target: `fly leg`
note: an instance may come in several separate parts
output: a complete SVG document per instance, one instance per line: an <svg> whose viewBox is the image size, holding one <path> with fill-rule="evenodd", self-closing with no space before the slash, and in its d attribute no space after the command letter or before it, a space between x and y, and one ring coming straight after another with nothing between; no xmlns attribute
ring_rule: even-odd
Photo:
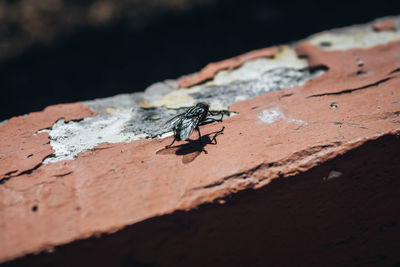
<svg viewBox="0 0 400 267"><path fill-rule="evenodd" d="M215 116L220 114L221 116L221 118L219 119L214 119L214 121L217 121L222 122L223 117L224 113L224 111L215 112L209 111L208 112L211 116Z"/></svg>
<svg viewBox="0 0 400 267"><path fill-rule="evenodd" d="M209 124L213 122L222 122L222 117L221 119L207 118L207 119L199 124L200 126L203 125Z"/></svg>
<svg viewBox="0 0 400 267"><path fill-rule="evenodd" d="M204 125L209 124L213 122L222 122L222 120L218 119L211 118L207 118L207 119L199 124L200 125Z"/></svg>
<svg viewBox="0 0 400 267"><path fill-rule="evenodd" d="M222 122L223 117L224 113L224 112L220 111L222 112L214 112L208 111L208 114L212 116L215 116L220 114L221 116L222 117L218 119L212 118L208 118L204 121L199 124L199 125L203 125L208 124L214 122Z"/></svg>
<svg viewBox="0 0 400 267"><path fill-rule="evenodd" d="M171 147L174 143L176 139L175 140L175 136L171 144L168 145L164 147L166 148L166 149Z"/></svg>
<svg viewBox="0 0 400 267"><path fill-rule="evenodd" d="M212 138L210 143L214 145L218 144L217 143L216 137L219 135L223 134L223 132L225 128L223 125L222 129L216 132L215 133L213 137L214 138Z"/></svg>
<svg viewBox="0 0 400 267"><path fill-rule="evenodd" d="M202 138L199 127L197 125L196 130L198 131L199 137L199 141L203 152L204 150L205 154L209 154L208 153L204 148L204 145L202 141Z"/></svg>

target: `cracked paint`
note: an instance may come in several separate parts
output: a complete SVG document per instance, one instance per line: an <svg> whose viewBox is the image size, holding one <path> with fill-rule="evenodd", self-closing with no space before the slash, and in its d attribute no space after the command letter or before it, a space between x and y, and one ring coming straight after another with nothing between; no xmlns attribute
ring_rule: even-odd
<svg viewBox="0 0 400 267"><path fill-rule="evenodd" d="M312 97L317 97L333 95L338 95L351 93L356 91L366 89L372 87L376 87L380 85L380 84L390 80L391 79L395 77L389 77L384 79L383 79L371 84L368 84L364 86L358 88L341 90L342 91L317 94L308 96L309 98Z"/></svg>

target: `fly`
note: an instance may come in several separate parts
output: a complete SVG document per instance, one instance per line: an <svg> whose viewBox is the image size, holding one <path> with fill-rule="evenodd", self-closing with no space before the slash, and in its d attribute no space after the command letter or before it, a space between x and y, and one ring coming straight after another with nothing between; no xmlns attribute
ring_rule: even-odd
<svg viewBox="0 0 400 267"><path fill-rule="evenodd" d="M158 132L161 133L173 131L174 135L174 138L171 144L168 145L164 148L168 148L172 146L176 140L178 141L183 140L187 140L188 138L195 129L199 135L199 140L201 143L201 135L200 131L199 126L210 123L215 121L222 122L224 112L215 112L209 111L209 105L205 103L199 103L192 107L191 107L184 112L174 117L169 120L160 128ZM215 116L221 114L221 118L217 119L211 118L206 119L208 115Z"/></svg>

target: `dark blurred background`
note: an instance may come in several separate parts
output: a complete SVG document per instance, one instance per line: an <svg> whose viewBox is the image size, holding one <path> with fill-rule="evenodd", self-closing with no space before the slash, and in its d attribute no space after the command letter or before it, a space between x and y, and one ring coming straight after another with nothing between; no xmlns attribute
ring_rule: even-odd
<svg viewBox="0 0 400 267"><path fill-rule="evenodd" d="M119 0L0 0L0 78L1 102L0 121L13 116L40 110L49 105L90 99L143 90L152 83L197 71L209 62L220 60L252 50L276 44L294 41L323 30L360 23L368 22L378 17L400 14L400 1L337 1L305 0L301 1L281 0Z"/></svg>

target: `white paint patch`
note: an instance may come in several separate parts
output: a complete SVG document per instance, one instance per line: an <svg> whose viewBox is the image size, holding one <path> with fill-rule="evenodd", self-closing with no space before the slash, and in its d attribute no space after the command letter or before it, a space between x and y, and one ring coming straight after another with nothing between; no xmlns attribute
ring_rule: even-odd
<svg viewBox="0 0 400 267"><path fill-rule="evenodd" d="M51 130L43 130L40 132L48 132L50 137L50 144L55 151L55 157L49 157L42 163L56 162L62 160L72 160L81 152L89 150L98 145L107 142L112 143L129 142L146 136L144 135L136 135L132 133L128 133L122 132L125 123L132 118L132 110L117 110L112 114L108 114L101 117L88 117L79 122L72 121L67 123L62 119L57 121L53 126Z"/></svg>
<svg viewBox="0 0 400 267"><path fill-rule="evenodd" d="M235 81L257 79L261 76L264 72L283 67L297 69L303 69L308 66L307 61L299 58L294 50L288 46L283 46L282 50L276 54L274 58L257 58L246 62L241 66L235 69L221 70L215 75L214 79L205 84L208 85L223 85L228 84Z"/></svg>
<svg viewBox="0 0 400 267"><path fill-rule="evenodd" d="M237 97L236 95L234 102L246 100L248 99L248 97L244 95L238 95Z"/></svg>
<svg viewBox="0 0 400 267"><path fill-rule="evenodd" d="M279 108L270 108L272 109L264 110L260 113L258 117L262 122L271 124L272 123L281 118L285 118L285 115L281 112Z"/></svg>
<svg viewBox="0 0 400 267"><path fill-rule="evenodd" d="M366 27L362 29L357 29L349 30L345 32L339 33L322 32L311 37L310 42L324 50L344 50L360 48L365 49L373 47L379 45L388 43L394 41L400 40L400 31L385 31L377 32L372 30L372 27Z"/></svg>
<svg viewBox="0 0 400 267"><path fill-rule="evenodd" d="M198 101L192 96L199 92L201 98L202 91L212 86L229 86L232 82L249 81L253 81L253 85L249 86L244 85L243 93L239 93L240 87L236 92L241 94L232 97L229 101L224 101L223 95L213 95L217 100L212 101L210 109L214 111L221 110L228 110L229 103L250 99L249 94L255 96L268 91L276 91L296 85L300 85L312 78L320 75L325 71L318 71L313 74L301 71L308 67L307 60L299 58L294 49L288 46L282 46L282 49L275 54L273 58L257 58L246 62L237 68L222 70L217 73L214 78L207 82L188 88L183 88L171 91L160 97L155 99L142 101L140 104L143 108L160 107L165 107L170 109L187 108L193 106ZM225 99L233 94L228 92Z"/></svg>
<svg viewBox="0 0 400 267"><path fill-rule="evenodd" d="M228 110L228 107L223 105L220 101L216 100L215 100L210 103L210 109L211 111L215 111Z"/></svg>
<svg viewBox="0 0 400 267"><path fill-rule="evenodd" d="M173 134L172 130L171 132L167 132L157 137L158 139L162 139L173 135Z"/></svg>
<svg viewBox="0 0 400 267"><path fill-rule="evenodd" d="M271 124L272 123L280 119L283 119L288 121L291 122L299 124L308 124L308 123L302 120L295 119L287 117L278 107L277 107L265 110L263 110L258 116L258 117L262 122Z"/></svg>

